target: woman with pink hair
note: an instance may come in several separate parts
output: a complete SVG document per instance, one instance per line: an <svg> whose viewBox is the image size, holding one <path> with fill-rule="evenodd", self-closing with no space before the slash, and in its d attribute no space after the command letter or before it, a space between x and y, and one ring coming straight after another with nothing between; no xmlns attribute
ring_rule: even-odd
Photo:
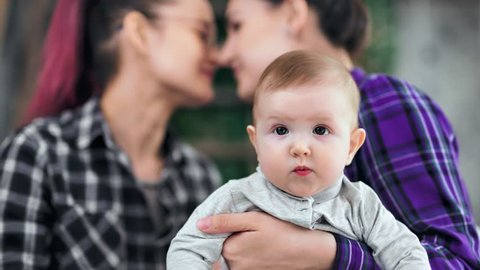
<svg viewBox="0 0 480 270"><path fill-rule="evenodd" d="M213 99L212 80L214 70L213 45L215 32L212 8L207 0L58 0L45 44L43 64L39 76L37 89L25 118L26 125L7 138L0 147L0 269L164 269L165 257L170 241L196 206L221 183L217 169L207 158L179 140L168 129L169 119L178 107L203 105Z"/></svg>

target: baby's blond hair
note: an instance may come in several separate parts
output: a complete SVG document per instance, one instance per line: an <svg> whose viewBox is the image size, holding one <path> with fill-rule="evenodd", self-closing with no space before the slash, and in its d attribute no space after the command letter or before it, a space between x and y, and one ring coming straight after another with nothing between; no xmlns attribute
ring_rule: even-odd
<svg viewBox="0 0 480 270"><path fill-rule="evenodd" d="M341 87L351 100L352 110L355 114L354 119L354 127L358 126L358 114L360 99L360 94L357 86L347 68L341 63L318 52L302 50L285 53L272 62L263 72L256 87L253 102L253 114L255 119L255 111L258 106L259 96L264 93L272 91L277 91L295 86L299 86L328 83L339 83ZM324 88L319 87L319 92Z"/></svg>

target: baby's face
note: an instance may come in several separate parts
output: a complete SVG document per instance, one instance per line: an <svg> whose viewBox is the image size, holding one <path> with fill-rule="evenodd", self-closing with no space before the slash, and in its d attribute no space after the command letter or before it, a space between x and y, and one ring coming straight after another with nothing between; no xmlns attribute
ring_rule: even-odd
<svg viewBox="0 0 480 270"><path fill-rule="evenodd" d="M256 150L259 163L264 174L275 186L295 196L311 196L329 187L342 176L344 167L349 163L353 157L351 146L351 135L356 129L352 126L353 121L357 116L345 91L334 87L341 87L337 84L324 84L318 85L295 86L295 88L269 91L260 94L257 104L255 116L255 127L251 126L247 129Z"/></svg>

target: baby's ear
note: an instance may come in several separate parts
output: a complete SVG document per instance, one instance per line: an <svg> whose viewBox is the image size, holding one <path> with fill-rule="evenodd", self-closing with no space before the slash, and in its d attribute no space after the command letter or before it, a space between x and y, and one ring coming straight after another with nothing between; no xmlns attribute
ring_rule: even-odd
<svg viewBox="0 0 480 270"><path fill-rule="evenodd" d="M350 144L348 158L346 165L350 165L355 155L364 142L366 137L366 133L364 129L360 128L357 128L352 131L350 139Z"/></svg>
<svg viewBox="0 0 480 270"><path fill-rule="evenodd" d="M255 126L252 125L248 125L246 129L249 137L249 139L255 150L255 151L257 150L256 143L256 130Z"/></svg>

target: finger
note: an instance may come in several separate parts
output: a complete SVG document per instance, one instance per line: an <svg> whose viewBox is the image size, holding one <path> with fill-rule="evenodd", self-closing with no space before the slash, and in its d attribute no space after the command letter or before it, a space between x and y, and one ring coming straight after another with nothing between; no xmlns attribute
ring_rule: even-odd
<svg viewBox="0 0 480 270"><path fill-rule="evenodd" d="M221 262L220 260L216 262L215 262L212 267L212 270L221 270Z"/></svg>
<svg viewBox="0 0 480 270"><path fill-rule="evenodd" d="M256 230L258 226L258 222L259 218L262 214L255 212L247 212L243 213L221 214L200 219L197 223L197 228L204 232L211 234L232 233L246 231L251 231Z"/></svg>

